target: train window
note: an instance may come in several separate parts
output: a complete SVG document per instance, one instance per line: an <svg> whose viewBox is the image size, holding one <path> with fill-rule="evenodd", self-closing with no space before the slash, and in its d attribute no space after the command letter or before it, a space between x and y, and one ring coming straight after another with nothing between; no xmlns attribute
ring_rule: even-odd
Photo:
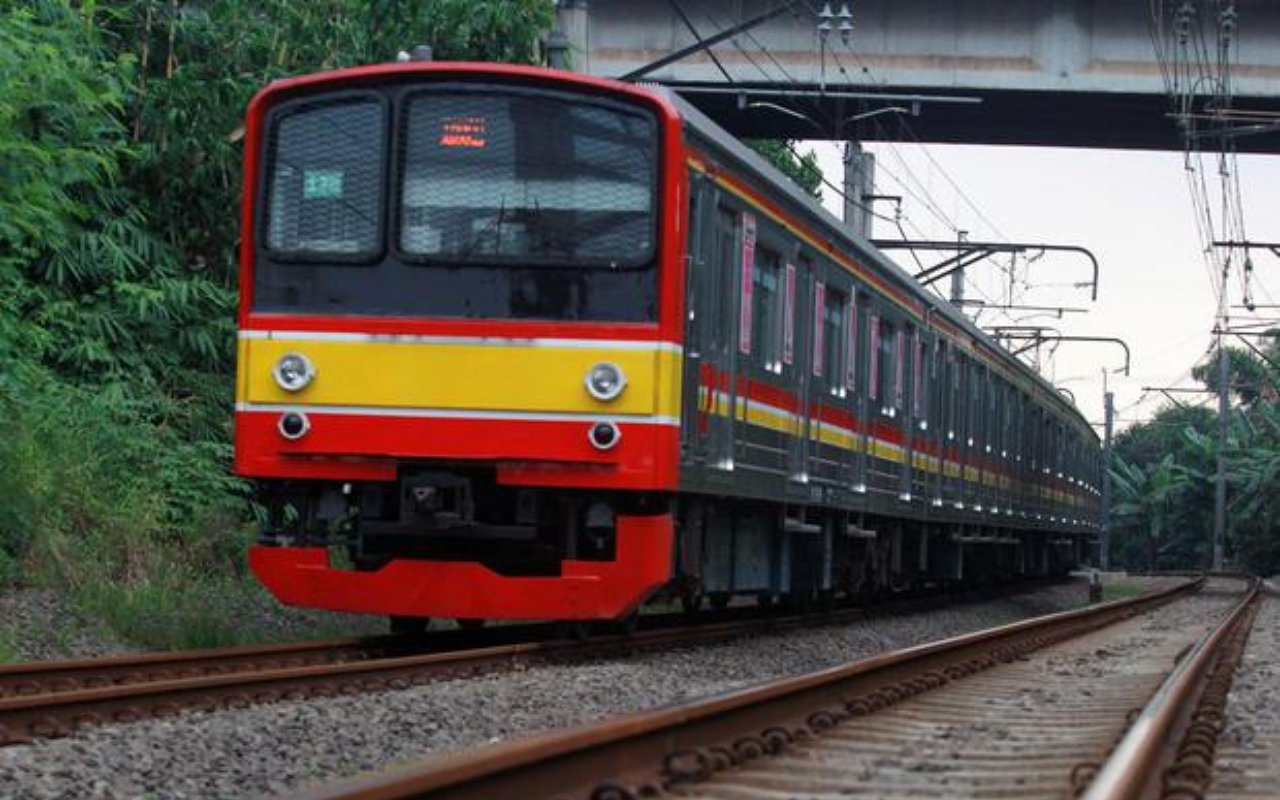
<svg viewBox="0 0 1280 800"><path fill-rule="evenodd" d="M815 307L823 309L820 324L815 325L814 374L820 376L825 374L827 387L830 394L844 398L847 393L846 341L848 303L844 294L819 282L815 286Z"/></svg>
<svg viewBox="0 0 1280 800"><path fill-rule="evenodd" d="M783 363L789 365L793 363L794 357L794 336L797 271L796 266L788 262L785 267L783 309L782 327L783 331L783 342L782 357Z"/></svg>
<svg viewBox="0 0 1280 800"><path fill-rule="evenodd" d="M755 342L757 360L765 370L778 374L782 371L782 357L783 279L779 256L769 249L760 248L757 253L752 282L754 315L752 337Z"/></svg>
<svg viewBox="0 0 1280 800"><path fill-rule="evenodd" d="M654 254L658 140L654 115L636 108L565 94L484 87L421 90L412 94L405 105L399 243L404 254L451 264L513 263L525 268L536 266L630 268L648 266Z"/></svg>
<svg viewBox="0 0 1280 800"><path fill-rule="evenodd" d="M855 293L851 292L848 302L846 336L844 384L847 392L853 393L856 388L856 376L858 356L858 336L859 320Z"/></svg>
<svg viewBox="0 0 1280 800"><path fill-rule="evenodd" d="M879 399L884 413L891 413L892 409L900 407L901 399L900 393L901 377L898 358L900 351L897 332L892 323L876 315L871 316L872 333L872 362L873 372L871 380L872 396Z"/></svg>
<svg viewBox="0 0 1280 800"><path fill-rule="evenodd" d="M373 257L381 248L385 147L385 112L381 99L369 95L347 96L285 108L273 121L269 135L265 192L265 246L272 255L305 257L320 261L363 260Z"/></svg>
<svg viewBox="0 0 1280 800"><path fill-rule="evenodd" d="M868 396L873 400L877 400L884 396L881 390L881 332L879 315L872 313L868 315L869 345L868 386Z"/></svg>
<svg viewBox="0 0 1280 800"><path fill-rule="evenodd" d="M912 337L912 409L914 417L919 418L923 416L925 407L926 388L924 382L924 353L921 335L918 330L913 330Z"/></svg>
<svg viewBox="0 0 1280 800"><path fill-rule="evenodd" d="M893 404L893 408L902 409L904 405L905 394L906 346L906 335L904 330L900 335L894 335Z"/></svg>

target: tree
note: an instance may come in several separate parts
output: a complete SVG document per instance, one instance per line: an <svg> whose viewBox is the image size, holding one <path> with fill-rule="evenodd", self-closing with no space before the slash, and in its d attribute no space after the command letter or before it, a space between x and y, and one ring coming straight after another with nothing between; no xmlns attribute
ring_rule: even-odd
<svg viewBox="0 0 1280 800"><path fill-rule="evenodd" d="M1117 460L1111 472L1117 501L1111 510L1121 527L1128 526L1142 531L1147 569L1154 570L1159 568L1159 556L1163 545L1167 547L1166 535L1172 525L1180 516L1179 496L1187 487L1194 474L1176 463L1172 455L1167 455L1156 464L1145 467Z"/></svg>
<svg viewBox="0 0 1280 800"><path fill-rule="evenodd" d="M817 154L812 150L802 155L798 154L792 141L777 139L763 139L759 140L745 140L745 143L781 171L807 193L820 200L823 176L817 162Z"/></svg>

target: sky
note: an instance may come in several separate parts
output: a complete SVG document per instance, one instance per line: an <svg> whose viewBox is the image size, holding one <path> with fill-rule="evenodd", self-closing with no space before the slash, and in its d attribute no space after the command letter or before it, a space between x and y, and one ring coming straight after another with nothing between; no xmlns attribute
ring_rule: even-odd
<svg viewBox="0 0 1280 800"><path fill-rule="evenodd" d="M1049 325L1066 335L1107 336L1125 339L1132 351L1131 375L1123 376L1124 351L1111 344L1064 342L1042 360L1041 373L1072 392L1087 419L1100 423L1103 418L1103 381L1116 394L1117 430L1149 417L1169 400L1142 387L1199 386L1189 375L1210 347L1218 302L1199 236L1182 153L1020 147L867 143L877 160L876 193L902 195L903 226L913 238L956 239L956 229L968 230L970 239L1079 245L1092 251L1101 263L1098 300L1091 303L1088 290L1071 286L1092 276L1086 259L1073 254L1048 254L1029 266L1020 258L1016 274L1031 286L1019 289L1021 304L1086 308L1089 312L1055 317L1012 311L1017 320L986 310L978 318L979 325ZM1240 155L1236 165L1246 233L1252 241L1280 241L1280 157ZM969 269L966 296L999 299L1007 294L1009 256L999 256ZM1257 304L1280 303L1280 258L1263 251L1254 253L1253 290ZM816 151L826 178L839 185L842 174L839 144L807 141L799 149ZM1232 323L1269 314L1280 317L1280 309L1259 309L1255 314L1233 309ZM901 238L894 224L877 220L873 237ZM1206 158L1204 176L1212 188L1219 183L1217 159ZM1229 286L1230 304L1240 305L1242 287L1238 269ZM906 250L888 254L911 272L919 270ZM838 212L841 199L828 187L823 202ZM1178 395L1183 402L1213 403L1213 396ZM947 254L919 253L926 266ZM892 217L893 204L880 202L876 210Z"/></svg>

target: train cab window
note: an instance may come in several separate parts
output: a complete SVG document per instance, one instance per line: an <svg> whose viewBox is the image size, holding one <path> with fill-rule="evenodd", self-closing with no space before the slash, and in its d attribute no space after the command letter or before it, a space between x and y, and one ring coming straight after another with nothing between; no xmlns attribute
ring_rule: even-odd
<svg viewBox="0 0 1280 800"><path fill-rule="evenodd" d="M815 307L823 310L816 320L813 372L817 376L824 377L829 394L839 397L845 397L847 393L846 351L848 302L844 294L819 282L815 284Z"/></svg>
<svg viewBox="0 0 1280 800"><path fill-rule="evenodd" d="M783 361L782 355L783 277L778 253L765 248L758 248L752 277L753 309L752 337L757 361L765 370L777 374L781 374Z"/></svg>
<svg viewBox="0 0 1280 800"><path fill-rule="evenodd" d="M348 96L283 108L271 122L267 152L265 215L265 248L272 255L323 261L368 260L381 249L385 148L385 111L381 99L371 96Z"/></svg>
<svg viewBox="0 0 1280 800"><path fill-rule="evenodd" d="M403 167L400 182L400 249L410 258L461 265L510 263L514 266L637 268L650 264L655 248L657 161L657 126L653 115L635 108L574 95L514 89L448 87L415 91L404 105Z"/></svg>

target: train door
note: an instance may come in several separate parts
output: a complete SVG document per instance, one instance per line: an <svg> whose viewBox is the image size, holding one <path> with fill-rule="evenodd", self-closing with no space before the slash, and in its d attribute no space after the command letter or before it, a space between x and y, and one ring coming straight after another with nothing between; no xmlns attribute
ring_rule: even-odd
<svg viewBox="0 0 1280 800"><path fill-rule="evenodd" d="M895 392L901 441L902 455L898 489L898 497L906 502L914 501L915 455L917 449L916 414L916 404L920 388L918 371L920 351L919 329L915 326L903 324L896 343L899 375Z"/></svg>
<svg viewBox="0 0 1280 800"><path fill-rule="evenodd" d="M929 331L917 328L912 343L912 385L910 425L914 437L913 476L912 488L913 502L927 503L930 496L930 475L928 458L931 450L928 411L930 396L930 371L933 334Z"/></svg>
<svg viewBox="0 0 1280 800"><path fill-rule="evenodd" d="M872 315L869 296L856 288L851 292L852 299L850 315L851 329L850 347L853 369L851 389L854 395L853 410L855 434L853 465L853 489L855 493L866 494L868 487L868 473L871 442L871 424L873 408L870 385L870 340L868 325Z"/></svg>
<svg viewBox="0 0 1280 800"><path fill-rule="evenodd" d="M798 249L786 265L785 271L784 352L796 399L788 440L788 471L791 481L801 483L806 482L810 473L809 458L810 453L808 407L808 323L808 288L812 279L813 269L809 259L800 255Z"/></svg>
<svg viewBox="0 0 1280 800"><path fill-rule="evenodd" d="M686 401L696 403L693 413L684 415L691 460L709 468L707 478L732 470L734 465L739 307L741 263L743 259L743 241L749 232L754 245L754 220L719 202L718 192L703 189L694 202L695 223L691 232L691 255L685 363Z"/></svg>
<svg viewBox="0 0 1280 800"><path fill-rule="evenodd" d="M856 427L851 413L852 367L850 288L833 275L828 275L828 281L815 281L813 296L813 322L810 327L814 342L811 349L812 413L811 426L816 426L816 433L811 437L826 482L830 485L849 487L853 485L855 477L854 459L850 457L851 438Z"/></svg>
<svg viewBox="0 0 1280 800"><path fill-rule="evenodd" d="M869 379L870 407L867 421L872 430L870 469L870 487L882 494L901 495L905 471L905 455L902 420L905 396L905 376L904 372L905 336L895 314L881 302L872 301L869 317L870 375Z"/></svg>

